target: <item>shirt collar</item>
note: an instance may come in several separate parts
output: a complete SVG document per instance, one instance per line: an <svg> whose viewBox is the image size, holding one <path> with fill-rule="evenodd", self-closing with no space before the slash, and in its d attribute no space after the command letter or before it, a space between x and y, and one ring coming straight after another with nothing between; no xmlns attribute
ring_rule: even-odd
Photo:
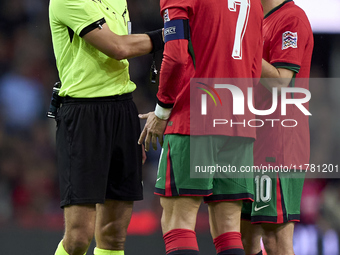
<svg viewBox="0 0 340 255"><path fill-rule="evenodd" d="M277 6L267 13L264 18L266 18L279 9L287 3L290 2L294 1L292 0L287 0L285 1L281 4Z"/></svg>

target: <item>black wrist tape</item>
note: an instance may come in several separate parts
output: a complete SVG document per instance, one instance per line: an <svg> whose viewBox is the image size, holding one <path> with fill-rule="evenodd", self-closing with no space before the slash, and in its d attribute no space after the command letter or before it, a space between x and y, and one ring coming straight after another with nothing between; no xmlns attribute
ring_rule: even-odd
<svg viewBox="0 0 340 255"><path fill-rule="evenodd" d="M153 53L159 50L163 50L164 49L164 45L162 33L162 29L158 29L158 30L146 32L146 33L150 38L152 42L153 48L151 52L149 53Z"/></svg>

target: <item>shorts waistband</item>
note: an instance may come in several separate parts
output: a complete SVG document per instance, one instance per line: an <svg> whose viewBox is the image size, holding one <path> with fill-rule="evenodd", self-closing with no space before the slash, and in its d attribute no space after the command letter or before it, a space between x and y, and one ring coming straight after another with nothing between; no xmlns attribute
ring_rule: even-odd
<svg viewBox="0 0 340 255"><path fill-rule="evenodd" d="M119 95L104 97L86 98L75 98L67 96L65 97L61 97L61 103L65 105L65 104L80 103L96 103L111 102L124 101L128 100L132 100L132 93L129 93L125 94Z"/></svg>

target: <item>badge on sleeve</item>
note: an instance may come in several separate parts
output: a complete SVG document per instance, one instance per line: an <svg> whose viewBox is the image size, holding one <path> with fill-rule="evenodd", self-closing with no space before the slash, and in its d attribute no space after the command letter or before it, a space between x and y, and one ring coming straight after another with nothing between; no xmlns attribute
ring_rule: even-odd
<svg viewBox="0 0 340 255"><path fill-rule="evenodd" d="M164 12L163 16L164 20L164 23L168 22L169 20L170 22L169 11L167 8Z"/></svg>
<svg viewBox="0 0 340 255"><path fill-rule="evenodd" d="M298 47L297 44L298 37L297 32L295 32L287 31L283 33L282 38L282 50L287 49L290 47L292 48L296 48Z"/></svg>
<svg viewBox="0 0 340 255"><path fill-rule="evenodd" d="M131 21L128 21L127 23L128 33L129 35L132 34L132 25Z"/></svg>

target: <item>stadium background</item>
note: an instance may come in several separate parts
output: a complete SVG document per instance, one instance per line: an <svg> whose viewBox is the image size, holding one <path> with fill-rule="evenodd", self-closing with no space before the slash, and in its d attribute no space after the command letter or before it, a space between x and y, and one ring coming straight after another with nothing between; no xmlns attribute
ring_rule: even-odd
<svg viewBox="0 0 340 255"><path fill-rule="evenodd" d="M17 255L38 255L53 254L57 244L62 236L63 226L63 218L62 211L59 207L58 181L55 163L54 136L55 125L54 121L46 118L45 114L49 104L53 83L58 80L53 53L48 21L48 0L12 0L0 2L0 254ZM297 255L339 255L340 213L340 179L308 179L305 184L301 208L301 222L296 228L294 243ZM312 98L311 103L311 160L317 164L330 163L339 164L340 142L340 100L340 87L335 84L311 87ZM126 250L126 254L143 254L154 255L165 254L160 228L160 208L157 197L153 195L159 151L149 152L144 171L145 200L136 204L130 227ZM340 21L336 20L325 25L326 30L315 28L315 45L311 77L327 77L340 78ZM141 114L154 109L157 87L149 82L151 55L130 60L131 79L139 86L133 97ZM159 12L159 2L155 0L128 0L134 34L158 28L163 25ZM201 254L215 254L209 232L207 209L204 204L200 210L197 223L197 230ZM324 6L318 6L316 0L308 3L308 10L315 9L320 15ZM336 6L328 6L329 16ZM323 2L336 3L339 9L338 0L330 0ZM328 31L333 27L339 31ZM158 67L161 56L157 56ZM92 254L91 248L87 254ZM302 4L307 2L300 0Z"/></svg>

